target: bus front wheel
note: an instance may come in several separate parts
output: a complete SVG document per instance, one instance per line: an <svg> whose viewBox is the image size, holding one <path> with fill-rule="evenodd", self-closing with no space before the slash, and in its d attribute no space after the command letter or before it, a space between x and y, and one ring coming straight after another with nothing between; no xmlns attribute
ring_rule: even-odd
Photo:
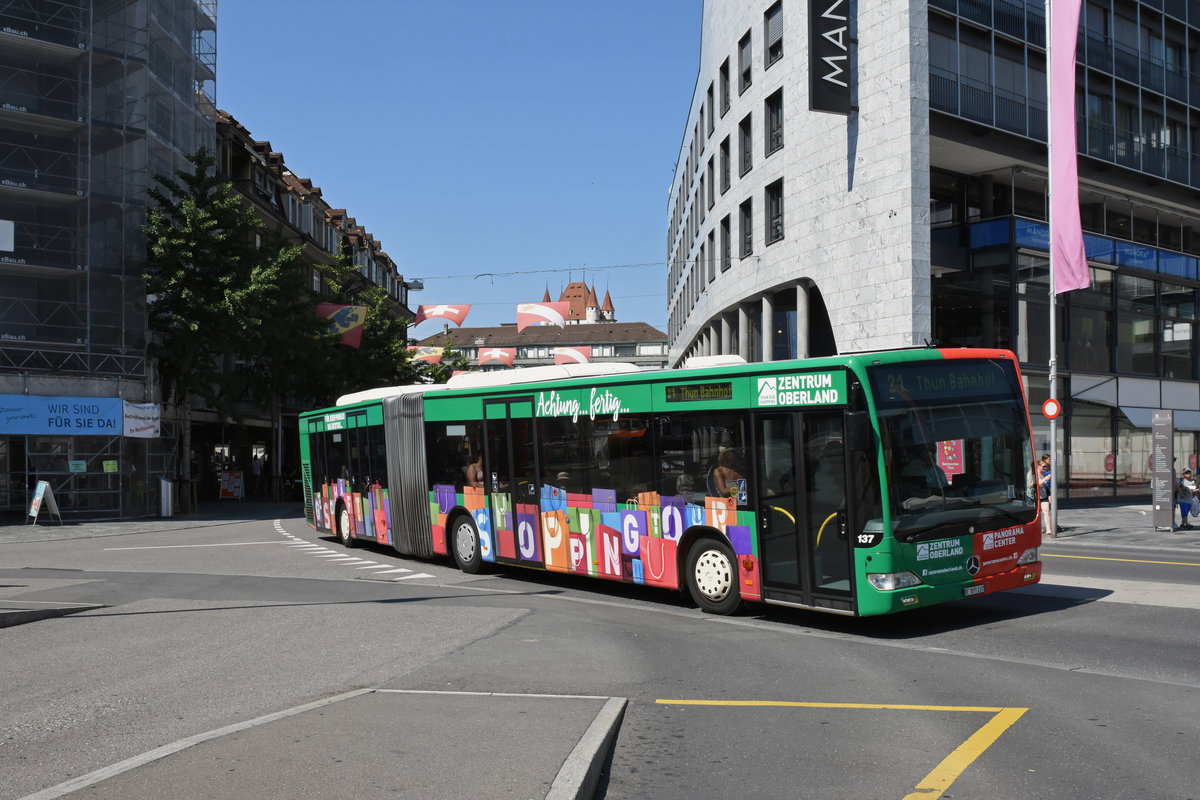
<svg viewBox="0 0 1200 800"><path fill-rule="evenodd" d="M460 515L456 519L451 529L452 545L454 558L457 565L463 573L474 574L480 572L482 565L482 551L478 531L470 517L465 515Z"/></svg>
<svg viewBox="0 0 1200 800"><path fill-rule="evenodd" d="M690 594L700 608L709 613L727 615L734 613L742 605L738 587L738 574L735 556L729 546L715 538L707 537L697 541L688 552L687 578Z"/></svg>
<svg viewBox="0 0 1200 800"><path fill-rule="evenodd" d="M335 519L336 523L336 533L339 540L345 547L354 547L356 543L351 534L351 520L348 508L343 502L338 505Z"/></svg>

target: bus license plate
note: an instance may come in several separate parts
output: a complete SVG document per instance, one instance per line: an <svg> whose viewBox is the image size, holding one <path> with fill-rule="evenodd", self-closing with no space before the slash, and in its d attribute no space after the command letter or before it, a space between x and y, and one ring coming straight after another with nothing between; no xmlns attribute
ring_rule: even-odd
<svg viewBox="0 0 1200 800"><path fill-rule="evenodd" d="M986 586L981 584L963 588L963 596L972 596L984 593Z"/></svg>

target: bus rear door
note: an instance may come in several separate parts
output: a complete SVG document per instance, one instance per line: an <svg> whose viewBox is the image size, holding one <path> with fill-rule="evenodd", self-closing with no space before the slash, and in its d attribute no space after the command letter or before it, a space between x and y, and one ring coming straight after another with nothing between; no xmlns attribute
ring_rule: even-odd
<svg viewBox="0 0 1200 800"><path fill-rule="evenodd" d="M495 533L498 561L512 563L541 563L538 484L535 431L532 400L527 397L485 402L485 430L484 481L492 516L492 529Z"/></svg>

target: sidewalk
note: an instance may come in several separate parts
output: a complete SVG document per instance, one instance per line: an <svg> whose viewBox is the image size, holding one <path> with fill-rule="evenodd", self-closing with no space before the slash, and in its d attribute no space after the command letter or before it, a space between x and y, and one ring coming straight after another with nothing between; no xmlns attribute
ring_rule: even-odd
<svg viewBox="0 0 1200 800"><path fill-rule="evenodd" d="M168 518L155 517L103 520L73 520L65 517L62 524L45 512L40 515L36 525L22 524L17 519L0 523L0 543L46 541L168 531L232 524L253 520L303 518L303 503L298 501L276 503L248 500L201 501L197 514L179 515Z"/></svg>

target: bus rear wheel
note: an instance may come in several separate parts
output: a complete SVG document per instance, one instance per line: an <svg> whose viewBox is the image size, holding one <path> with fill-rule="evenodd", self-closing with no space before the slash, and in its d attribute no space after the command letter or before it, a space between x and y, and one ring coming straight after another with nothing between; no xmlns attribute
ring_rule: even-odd
<svg viewBox="0 0 1200 800"><path fill-rule="evenodd" d="M343 503L339 503L335 517L336 533L339 540L344 547L354 547L357 543L351 533L351 521L348 507Z"/></svg>
<svg viewBox="0 0 1200 800"><path fill-rule="evenodd" d="M480 572L483 563L480 539L477 528L471 518L466 515L459 515L452 524L450 533L453 555L458 568L465 573L474 574Z"/></svg>
<svg viewBox="0 0 1200 800"><path fill-rule="evenodd" d="M692 598L701 609L709 613L724 615L732 614L740 608L741 600L738 588L738 574L735 556L727 544L712 537L706 537L697 541L688 552L687 567L687 583Z"/></svg>

